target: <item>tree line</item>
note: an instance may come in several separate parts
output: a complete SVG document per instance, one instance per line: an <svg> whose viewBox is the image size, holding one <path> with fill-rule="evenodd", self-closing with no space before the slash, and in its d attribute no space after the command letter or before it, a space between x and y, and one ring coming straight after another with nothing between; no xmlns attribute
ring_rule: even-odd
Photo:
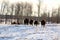
<svg viewBox="0 0 60 40"><path fill-rule="evenodd" d="M20 2L10 4L7 2L3 1L1 5L1 11L0 15L5 15L5 23L7 23L7 15L11 15L11 20L12 23L12 18L14 19L12 16L15 16L17 17L17 22L19 22L19 16L31 16L32 14L32 4L31 4L27 2L23 3L23 2L18 3Z"/></svg>
<svg viewBox="0 0 60 40"><path fill-rule="evenodd" d="M16 16L17 18L16 20L17 20L17 22L19 22L19 16L32 16L33 13L33 10L32 10L33 8L32 8L32 4L28 3L28 2L25 2L25 3L24 2L20 2L20 3L19 2L10 4L9 2L6 2L4 1L1 3L1 12L0 12L0 15L5 15L5 23L7 23L7 20L9 20L7 19L7 15L12 15L10 16L11 19L10 21L12 22L13 19L14 19L14 17L11 17L11 16ZM50 12L44 12L42 14L40 14L41 16L40 17L42 19L46 20L47 22L51 22L51 23L60 23L60 7L58 7L58 9L52 9L52 11L50 15ZM39 8L40 8L40 5L38 5L38 12L40 11ZM39 17L39 13L37 13ZM2 17L0 19L2 19ZM50 16L51 15L51 16ZM13 19L12 18L13 18Z"/></svg>

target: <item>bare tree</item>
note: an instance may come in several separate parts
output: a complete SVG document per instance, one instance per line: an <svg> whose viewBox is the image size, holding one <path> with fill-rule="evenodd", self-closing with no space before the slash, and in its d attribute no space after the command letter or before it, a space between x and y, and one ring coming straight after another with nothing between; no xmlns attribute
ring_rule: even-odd
<svg viewBox="0 0 60 40"><path fill-rule="evenodd" d="M13 14L14 8L14 4L11 4L11 15L10 13L11 22L12 24Z"/></svg>
<svg viewBox="0 0 60 40"><path fill-rule="evenodd" d="M4 12L6 6L4 0L1 4L1 13L3 16Z"/></svg>
<svg viewBox="0 0 60 40"><path fill-rule="evenodd" d="M6 17L5 25L7 22L7 18L8 16L7 15L9 10L7 9L9 9L7 4L7 8Z"/></svg>
<svg viewBox="0 0 60 40"><path fill-rule="evenodd" d="M52 18L51 19L52 23L56 23L57 21L57 11L58 10L54 9L52 11Z"/></svg>
<svg viewBox="0 0 60 40"><path fill-rule="evenodd" d="M8 3L4 1L3 0L1 7L1 9L2 13L0 14L5 15L5 19L6 18L5 20L5 24L7 23L7 19L6 15L7 17L8 11ZM5 14L5 13L6 13L7 14Z"/></svg>
<svg viewBox="0 0 60 40"><path fill-rule="evenodd" d="M42 20L47 20L47 13L44 12L41 16Z"/></svg>
<svg viewBox="0 0 60 40"><path fill-rule="evenodd" d="M40 15L40 10L41 4L41 0L38 0L39 4L38 5L38 18Z"/></svg>
<svg viewBox="0 0 60 40"><path fill-rule="evenodd" d="M49 24L50 20L50 12L48 12L48 18L47 16L48 20L47 18Z"/></svg>
<svg viewBox="0 0 60 40"><path fill-rule="evenodd" d="M7 17L8 19L7 14L9 14L9 3L7 2L5 2L5 10L6 8L5 13L6 11L5 18L5 25L7 22Z"/></svg>
<svg viewBox="0 0 60 40"><path fill-rule="evenodd" d="M23 11L24 9L24 16L31 16L32 14L32 4L26 2L24 5Z"/></svg>
<svg viewBox="0 0 60 40"><path fill-rule="evenodd" d="M59 22L60 18L60 5L58 8L57 20L57 23L59 23L60 21Z"/></svg>
<svg viewBox="0 0 60 40"><path fill-rule="evenodd" d="M16 5L15 14L17 17L17 22L19 22L19 17L20 7L20 3L17 3Z"/></svg>
<svg viewBox="0 0 60 40"><path fill-rule="evenodd" d="M1 4L1 16L0 20L2 23L2 16L4 13L5 6L5 2L3 1Z"/></svg>

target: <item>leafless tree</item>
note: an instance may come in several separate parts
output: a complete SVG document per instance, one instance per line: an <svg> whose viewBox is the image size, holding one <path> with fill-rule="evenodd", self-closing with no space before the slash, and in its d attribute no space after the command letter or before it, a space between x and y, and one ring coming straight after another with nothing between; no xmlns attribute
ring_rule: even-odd
<svg viewBox="0 0 60 40"><path fill-rule="evenodd" d="M14 4L11 4L11 15L10 13L11 23L12 23L13 16L14 8Z"/></svg>
<svg viewBox="0 0 60 40"><path fill-rule="evenodd" d="M6 11L5 18L5 25L7 22L7 15L9 12L9 3L7 2L5 2L5 10L6 8L5 13Z"/></svg>
<svg viewBox="0 0 60 40"><path fill-rule="evenodd" d="M52 15L51 19L52 23L56 23L57 21L57 9L53 9L52 11Z"/></svg>
<svg viewBox="0 0 60 40"><path fill-rule="evenodd" d="M24 16L31 16L32 14L32 4L26 2L24 5L23 11L24 9Z"/></svg>
<svg viewBox="0 0 60 40"><path fill-rule="evenodd" d="M15 14L17 17L17 22L19 22L19 17L20 7L20 3L16 3Z"/></svg>
<svg viewBox="0 0 60 40"><path fill-rule="evenodd" d="M59 22L60 18L60 6L58 7L57 18L57 23L59 23L60 21Z"/></svg>
<svg viewBox="0 0 60 40"><path fill-rule="evenodd" d="M48 12L48 17L47 15L48 20L47 18L49 24L50 20L50 12Z"/></svg>
<svg viewBox="0 0 60 40"><path fill-rule="evenodd" d="M42 21L43 20L47 20L47 13L44 12L41 16Z"/></svg>
<svg viewBox="0 0 60 40"><path fill-rule="evenodd" d="M4 15L5 15L6 21L5 19L5 23L7 23L7 17L6 17L8 13L8 3L4 1L3 0L1 7L1 12L2 10L1 14Z"/></svg>
<svg viewBox="0 0 60 40"><path fill-rule="evenodd" d="M1 15L4 13L5 6L5 2L3 1L1 4ZM1 23L2 21L2 15L0 19Z"/></svg>
<svg viewBox="0 0 60 40"><path fill-rule="evenodd" d="M39 4L38 5L38 18L40 15L40 10L41 4L41 0L38 0Z"/></svg>
<svg viewBox="0 0 60 40"><path fill-rule="evenodd" d="M5 4L4 0L1 4L1 14L3 15L5 7L6 7Z"/></svg>

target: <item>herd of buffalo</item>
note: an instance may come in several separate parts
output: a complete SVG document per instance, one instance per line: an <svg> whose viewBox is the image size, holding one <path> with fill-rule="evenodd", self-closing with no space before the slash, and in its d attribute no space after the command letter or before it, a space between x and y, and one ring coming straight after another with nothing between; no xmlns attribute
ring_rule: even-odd
<svg viewBox="0 0 60 40"><path fill-rule="evenodd" d="M37 26L39 23L39 21L35 20L37 21L31 20L33 19L30 20L26 18L24 21L25 26L26 25L31 24L29 25L33 25L33 24ZM41 25L45 25L46 21L45 23L45 20L42 20L41 23ZM15 23L17 22L14 22L10 24L21 24L19 22Z"/></svg>

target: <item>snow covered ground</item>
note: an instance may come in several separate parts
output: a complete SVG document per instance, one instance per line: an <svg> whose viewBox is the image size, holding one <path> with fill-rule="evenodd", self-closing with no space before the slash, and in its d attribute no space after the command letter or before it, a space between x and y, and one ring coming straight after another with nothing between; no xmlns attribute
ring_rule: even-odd
<svg viewBox="0 0 60 40"><path fill-rule="evenodd" d="M60 24L46 24L45 28L44 28L40 25L36 26L32 25L34 26L30 25L6 25L0 24L0 40L60 40Z"/></svg>

